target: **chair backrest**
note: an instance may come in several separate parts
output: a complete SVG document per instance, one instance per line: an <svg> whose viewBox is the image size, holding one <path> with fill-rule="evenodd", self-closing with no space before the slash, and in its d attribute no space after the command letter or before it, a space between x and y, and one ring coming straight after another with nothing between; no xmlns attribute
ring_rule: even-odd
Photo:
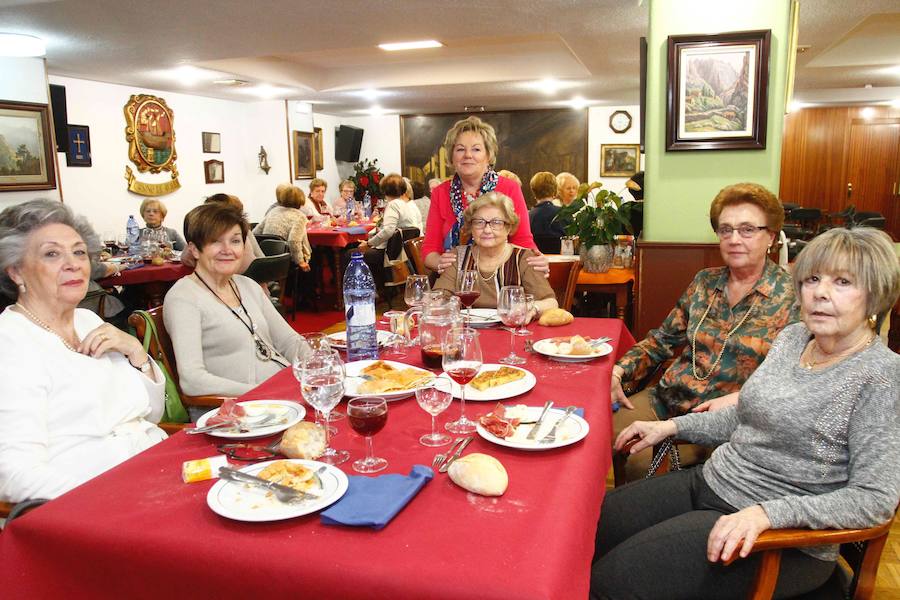
<svg viewBox="0 0 900 600"><path fill-rule="evenodd" d="M289 251L287 242L281 239L270 239L272 238L261 239L257 238L262 252L267 256L272 256L282 254Z"/></svg>
<svg viewBox="0 0 900 600"><path fill-rule="evenodd" d="M256 237L257 242L261 242L262 240L271 239L277 240L286 241L283 237L275 234L264 234L254 234L255 239Z"/></svg>
<svg viewBox="0 0 900 600"><path fill-rule="evenodd" d="M535 246L544 254L560 254L561 248L561 238L556 236L552 236L534 235Z"/></svg>
<svg viewBox="0 0 900 600"><path fill-rule="evenodd" d="M578 277L581 269L581 262L577 260L550 262L550 271L549 282L555 293L559 306L567 311L571 309Z"/></svg>
<svg viewBox="0 0 900 600"><path fill-rule="evenodd" d="M856 225L861 226L870 227L878 229L885 230L886 228L886 217L870 217L857 222Z"/></svg>
<svg viewBox="0 0 900 600"><path fill-rule="evenodd" d="M821 220L823 214L821 208L805 208L804 207L792 209L789 215L789 219L804 226L814 224Z"/></svg>
<svg viewBox="0 0 900 600"><path fill-rule="evenodd" d="M419 236L404 242L404 248L410 261L414 267L416 274L427 274L427 270L424 264L423 258L421 255L421 247L424 240L424 236Z"/></svg>
<svg viewBox="0 0 900 600"><path fill-rule="evenodd" d="M250 265L244 275L259 283L264 283L277 282L284 284L290 269L290 254L286 252L279 254L255 259Z"/></svg>

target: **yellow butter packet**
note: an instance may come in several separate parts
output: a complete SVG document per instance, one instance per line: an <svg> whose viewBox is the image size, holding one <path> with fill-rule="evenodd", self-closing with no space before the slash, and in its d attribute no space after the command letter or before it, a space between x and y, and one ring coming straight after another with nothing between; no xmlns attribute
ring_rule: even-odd
<svg viewBox="0 0 900 600"><path fill-rule="evenodd" d="M189 483L218 478L219 468L228 466L227 456L223 455L217 455L212 457L201 459L185 461L182 466L182 478L185 483Z"/></svg>

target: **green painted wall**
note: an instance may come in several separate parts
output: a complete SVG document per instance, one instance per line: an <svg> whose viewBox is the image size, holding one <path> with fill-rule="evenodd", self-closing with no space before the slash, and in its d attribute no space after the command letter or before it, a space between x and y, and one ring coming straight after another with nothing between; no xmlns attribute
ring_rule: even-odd
<svg viewBox="0 0 900 600"><path fill-rule="evenodd" d="M790 12L790 0L650 0L647 69L647 104L645 148L646 181L644 239L651 241L690 242L715 242L716 238L709 225L708 214L709 205L719 190L729 184L748 181L762 184L777 194L779 185ZM767 140L765 149L752 151L665 151L667 54L668 35L704 34L771 29L768 100Z"/></svg>

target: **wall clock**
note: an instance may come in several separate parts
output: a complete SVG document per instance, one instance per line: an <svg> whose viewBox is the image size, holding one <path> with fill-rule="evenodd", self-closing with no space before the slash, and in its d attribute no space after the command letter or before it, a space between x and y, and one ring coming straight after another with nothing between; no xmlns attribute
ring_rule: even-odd
<svg viewBox="0 0 900 600"><path fill-rule="evenodd" d="M632 116L626 111L622 110L618 110L610 115L609 124L610 128L616 133L624 133L630 129L632 125Z"/></svg>

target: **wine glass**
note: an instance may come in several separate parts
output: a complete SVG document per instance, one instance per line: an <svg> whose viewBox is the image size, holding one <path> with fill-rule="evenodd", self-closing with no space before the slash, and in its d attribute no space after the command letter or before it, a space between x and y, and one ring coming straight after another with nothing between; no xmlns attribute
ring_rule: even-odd
<svg viewBox="0 0 900 600"><path fill-rule="evenodd" d="M442 365L444 370L461 388L461 408L460 417L455 421L446 424L446 429L452 433L461 434L467 434L475 431L475 422L467 418L465 414L465 387L477 374L483 363L478 331L471 328L453 328L447 332L442 348Z"/></svg>
<svg viewBox="0 0 900 600"><path fill-rule="evenodd" d="M321 332L306 332L301 334L313 351L324 350L328 351L332 350L330 343L326 334ZM329 433L335 436L338 432L337 428L329 424L344 418L346 415L338 410L332 410L329 416L328 423ZM317 408L316 413L316 418L317 422L323 422L321 415Z"/></svg>
<svg viewBox="0 0 900 600"><path fill-rule="evenodd" d="M344 366L337 352L330 350L321 349L313 352L305 358L295 361L294 369L295 377L299 373L302 394L306 402L315 409L322 412L326 426L326 448L319 460L328 464L337 465L349 460L349 453L345 450L335 450L329 446L330 434L327 425L330 413L343 396L345 375Z"/></svg>
<svg viewBox="0 0 900 600"><path fill-rule="evenodd" d="M352 466L355 471L362 473L373 473L385 469L388 463L385 458L374 457L373 436L383 428L387 421L388 413L387 403L383 397L358 397L350 400L347 409L348 420L352 428L366 439L366 457L355 461Z"/></svg>
<svg viewBox="0 0 900 600"><path fill-rule="evenodd" d="M406 333L407 325L404 311L386 311L383 316L387 318L392 336L386 344L386 357L401 359L407 357L407 338Z"/></svg>
<svg viewBox="0 0 900 600"><path fill-rule="evenodd" d="M510 328L510 354L503 358L499 362L510 365L525 364L525 359L516 355L514 350L516 333L514 329L524 324L527 318L527 304L524 288L520 286L503 286L498 297L497 313L503 324Z"/></svg>
<svg viewBox="0 0 900 600"><path fill-rule="evenodd" d="M430 282L427 275L411 275L407 277L404 295L404 300L408 307L418 306L422 303L426 292L431 290Z"/></svg>
<svg viewBox="0 0 900 600"><path fill-rule="evenodd" d="M431 422L432 426L431 433L423 435L419 439L420 444L430 447L442 446L450 443L453 438L446 434L437 431L436 416L448 408L452 400L452 392L450 382L442 378L437 378L428 386L416 389L416 399L421 408L431 415Z"/></svg>
<svg viewBox="0 0 900 600"><path fill-rule="evenodd" d="M481 293L477 285L477 280L479 276L478 271L473 269L464 269L457 272L456 290L454 293L459 299L461 304L466 307L466 323L471 322L471 316L470 312L471 306L477 300Z"/></svg>
<svg viewBox="0 0 900 600"><path fill-rule="evenodd" d="M528 319L528 314L530 316L535 309L535 299L533 294L529 294L525 293L526 307L526 319L516 331L516 336L528 336L533 335L531 331L527 329Z"/></svg>

